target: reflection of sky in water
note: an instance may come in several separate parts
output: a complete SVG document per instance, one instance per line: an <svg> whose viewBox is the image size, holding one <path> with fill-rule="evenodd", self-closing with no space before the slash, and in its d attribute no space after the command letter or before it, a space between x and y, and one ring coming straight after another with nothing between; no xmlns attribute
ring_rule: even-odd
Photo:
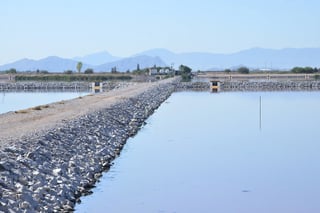
<svg viewBox="0 0 320 213"><path fill-rule="evenodd" d="M74 98L88 94L89 93L83 92L52 92L34 93L30 92L16 93L6 93L2 92L1 94L0 92L0 113L3 113L17 110L24 109L40 105L46 104L63 100L66 100Z"/></svg>
<svg viewBox="0 0 320 213"><path fill-rule="evenodd" d="M147 121L147 125L141 130L137 136L129 140L123 151L109 172L104 175L93 195L82 199L83 203L77 206L78 212L232 212L274 212L320 212L319 196L320 186L320 157L319 153L320 145L317 138L320 115L317 111L320 107L320 92L289 92L205 93L182 92L173 94ZM259 129L259 100L262 96L262 130Z"/></svg>

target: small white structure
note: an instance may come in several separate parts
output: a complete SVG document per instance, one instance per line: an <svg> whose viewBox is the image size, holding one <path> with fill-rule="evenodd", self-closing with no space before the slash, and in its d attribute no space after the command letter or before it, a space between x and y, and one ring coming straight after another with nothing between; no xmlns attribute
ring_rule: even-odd
<svg viewBox="0 0 320 213"><path fill-rule="evenodd" d="M158 72L157 68L156 68L152 67L154 68L149 68L149 75L154 75L158 74Z"/></svg>
<svg viewBox="0 0 320 213"><path fill-rule="evenodd" d="M101 82L93 82L92 85L92 92L94 93L103 92L103 83Z"/></svg>
<svg viewBox="0 0 320 213"><path fill-rule="evenodd" d="M172 70L169 68L161 68L151 67L153 68L149 68L149 75L163 75L170 74L174 73L174 70Z"/></svg>

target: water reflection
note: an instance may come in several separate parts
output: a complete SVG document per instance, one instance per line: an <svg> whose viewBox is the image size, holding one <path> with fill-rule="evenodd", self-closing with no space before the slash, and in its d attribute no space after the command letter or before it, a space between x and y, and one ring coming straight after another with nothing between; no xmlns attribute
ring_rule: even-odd
<svg viewBox="0 0 320 213"><path fill-rule="evenodd" d="M3 92L2 100L1 102L3 105L5 98L5 92Z"/></svg>
<svg viewBox="0 0 320 213"><path fill-rule="evenodd" d="M259 100L259 128L261 132L262 129L262 98L260 95Z"/></svg>

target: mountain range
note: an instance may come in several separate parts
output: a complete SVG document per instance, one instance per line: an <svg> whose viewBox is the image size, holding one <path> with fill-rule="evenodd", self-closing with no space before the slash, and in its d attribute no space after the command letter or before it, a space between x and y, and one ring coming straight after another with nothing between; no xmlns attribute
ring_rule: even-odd
<svg viewBox="0 0 320 213"><path fill-rule="evenodd" d="M119 71L133 70L137 68L137 63L142 68L154 66L172 66L177 67L182 64L189 66L194 70L220 70L228 68L233 68L241 66L246 66L252 69L279 69L283 70L290 69L296 66L303 66L320 67L320 48L295 48L275 49L253 48L230 54L218 54L201 52L175 53L165 49L153 49L142 52L126 58L118 57L106 52L101 52L88 55L81 57L76 57L69 59L52 56L38 60L26 59L22 59L12 63L0 66L0 70L7 70L13 68L20 71L46 70L50 72L62 72L66 70L76 70L76 65L80 60L83 64L83 70L90 68L94 69L96 72L109 71L114 67Z"/></svg>

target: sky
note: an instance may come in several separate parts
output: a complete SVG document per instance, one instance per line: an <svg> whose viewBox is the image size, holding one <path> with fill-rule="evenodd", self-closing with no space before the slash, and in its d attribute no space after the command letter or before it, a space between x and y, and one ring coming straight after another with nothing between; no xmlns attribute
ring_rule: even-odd
<svg viewBox="0 0 320 213"><path fill-rule="evenodd" d="M0 11L0 65L24 58L38 59L54 55L67 58L89 54L102 51L107 51L116 56L126 57L152 48L165 48L176 53L193 52L231 53L246 49L257 47L277 49L288 48L320 47L320 0L156 0L35 0L0 0Z"/></svg>

